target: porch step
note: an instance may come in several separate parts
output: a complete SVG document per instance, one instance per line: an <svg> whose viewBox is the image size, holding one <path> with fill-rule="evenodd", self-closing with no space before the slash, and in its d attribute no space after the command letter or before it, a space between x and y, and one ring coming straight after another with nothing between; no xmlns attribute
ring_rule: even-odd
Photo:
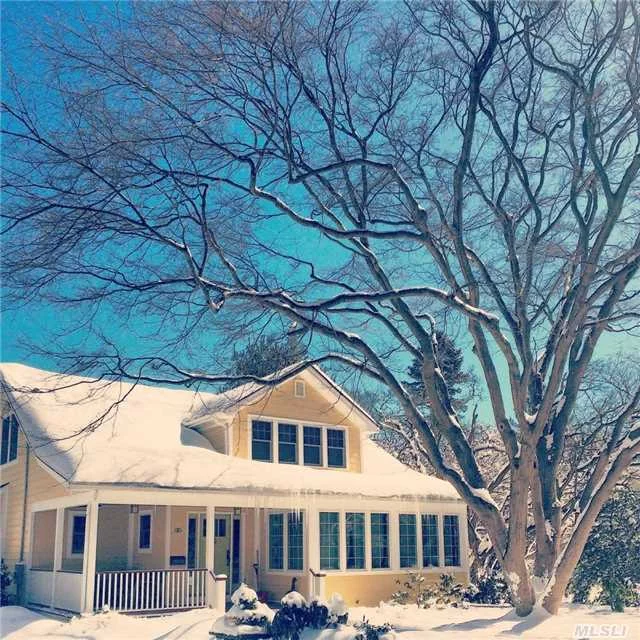
<svg viewBox="0 0 640 640"><path fill-rule="evenodd" d="M62 620L63 621L67 621L74 617L79 615L79 614L66 610L52 608L36 604L27 604L26 608L30 610L45 616Z"/></svg>

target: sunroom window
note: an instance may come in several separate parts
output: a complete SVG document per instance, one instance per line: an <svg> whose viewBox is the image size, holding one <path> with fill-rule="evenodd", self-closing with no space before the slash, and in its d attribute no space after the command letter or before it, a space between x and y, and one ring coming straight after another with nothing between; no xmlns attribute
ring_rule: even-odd
<svg viewBox="0 0 640 640"><path fill-rule="evenodd" d="M460 550L459 527L459 519L457 515L445 515L443 519L444 549L444 562L445 566L460 566Z"/></svg>
<svg viewBox="0 0 640 640"><path fill-rule="evenodd" d="M389 525L387 513L371 513L371 557L373 569L389 568Z"/></svg>
<svg viewBox="0 0 640 640"><path fill-rule="evenodd" d="M347 569L365 569L365 513L349 512L345 514L346 521L345 525L346 529L346 559Z"/></svg>
<svg viewBox="0 0 640 640"><path fill-rule="evenodd" d="M438 519L436 514L424 514L421 516L422 532L422 559L423 567L434 567L439 565Z"/></svg>
<svg viewBox="0 0 640 640"><path fill-rule="evenodd" d="M409 568L416 567L417 563L417 526L415 514L399 514L399 533L400 565L401 568Z"/></svg>
<svg viewBox="0 0 640 640"><path fill-rule="evenodd" d="M340 520L338 512L320 512L319 517L320 563L320 570L336 570L340 568L340 554L339 550L340 530Z"/></svg>

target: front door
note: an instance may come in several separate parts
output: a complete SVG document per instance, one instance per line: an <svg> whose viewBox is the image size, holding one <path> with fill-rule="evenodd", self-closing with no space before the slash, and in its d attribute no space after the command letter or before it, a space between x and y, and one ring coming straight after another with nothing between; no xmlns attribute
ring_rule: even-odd
<svg viewBox="0 0 640 640"><path fill-rule="evenodd" d="M214 533L215 537L214 570L216 574L224 573L228 577L226 585L229 594L236 589L240 582L241 550L240 523L240 518L231 514L217 514L215 520Z"/></svg>
<svg viewBox="0 0 640 640"><path fill-rule="evenodd" d="M205 549L206 531L206 518L204 513L190 513L188 517L187 528L187 569L204 568L206 565Z"/></svg>

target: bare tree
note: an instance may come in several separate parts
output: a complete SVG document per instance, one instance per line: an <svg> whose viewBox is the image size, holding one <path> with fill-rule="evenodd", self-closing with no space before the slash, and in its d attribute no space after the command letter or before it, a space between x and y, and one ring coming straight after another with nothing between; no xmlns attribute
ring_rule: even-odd
<svg viewBox="0 0 640 640"><path fill-rule="evenodd" d="M186 364L181 353L198 332L235 334L274 322L308 329L310 362L332 361L369 376L392 393L413 429L414 443L438 474L452 483L486 530L512 590L518 614L529 614L538 596L555 613L598 512L640 449L637 388L625 399L588 467L576 518L567 519L557 482L577 394L605 335L624 331L637 347L640 229L637 193L640 164L640 18L633 2L539 4L471 0L463 3L239 3L141 4L74 29L59 25L38 42L38 51L49 57L49 73L35 94L21 77L4 105L4 282L17 298L98 307L109 304L133 323L143 317L155 319L156 350L133 357L107 350L85 360L118 375L182 383L221 379ZM490 494L496 480L483 474L440 367L437 334L447 323L459 326L468 337L491 403L493 419L508 461L508 518ZM420 359L429 414L417 405L401 378L412 357ZM534 530L535 560L527 564L528 528ZM439 443L446 443L455 463L448 462Z"/></svg>

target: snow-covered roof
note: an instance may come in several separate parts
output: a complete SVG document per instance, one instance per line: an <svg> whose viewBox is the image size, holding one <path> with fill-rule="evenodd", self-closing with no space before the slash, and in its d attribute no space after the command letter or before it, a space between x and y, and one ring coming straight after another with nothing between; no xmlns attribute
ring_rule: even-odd
<svg viewBox="0 0 640 640"><path fill-rule="evenodd" d="M363 444L364 473L324 470L295 465L278 465L229 456L217 452L203 436L184 425L185 419L219 400L217 395L189 390L101 380L51 373L19 364L0 364L0 377L3 387L34 452L47 467L72 484L114 484L189 489L204 489L272 493L287 492L360 495L370 497L396 497L458 499L455 489L445 481L410 470L365 436Z"/></svg>

